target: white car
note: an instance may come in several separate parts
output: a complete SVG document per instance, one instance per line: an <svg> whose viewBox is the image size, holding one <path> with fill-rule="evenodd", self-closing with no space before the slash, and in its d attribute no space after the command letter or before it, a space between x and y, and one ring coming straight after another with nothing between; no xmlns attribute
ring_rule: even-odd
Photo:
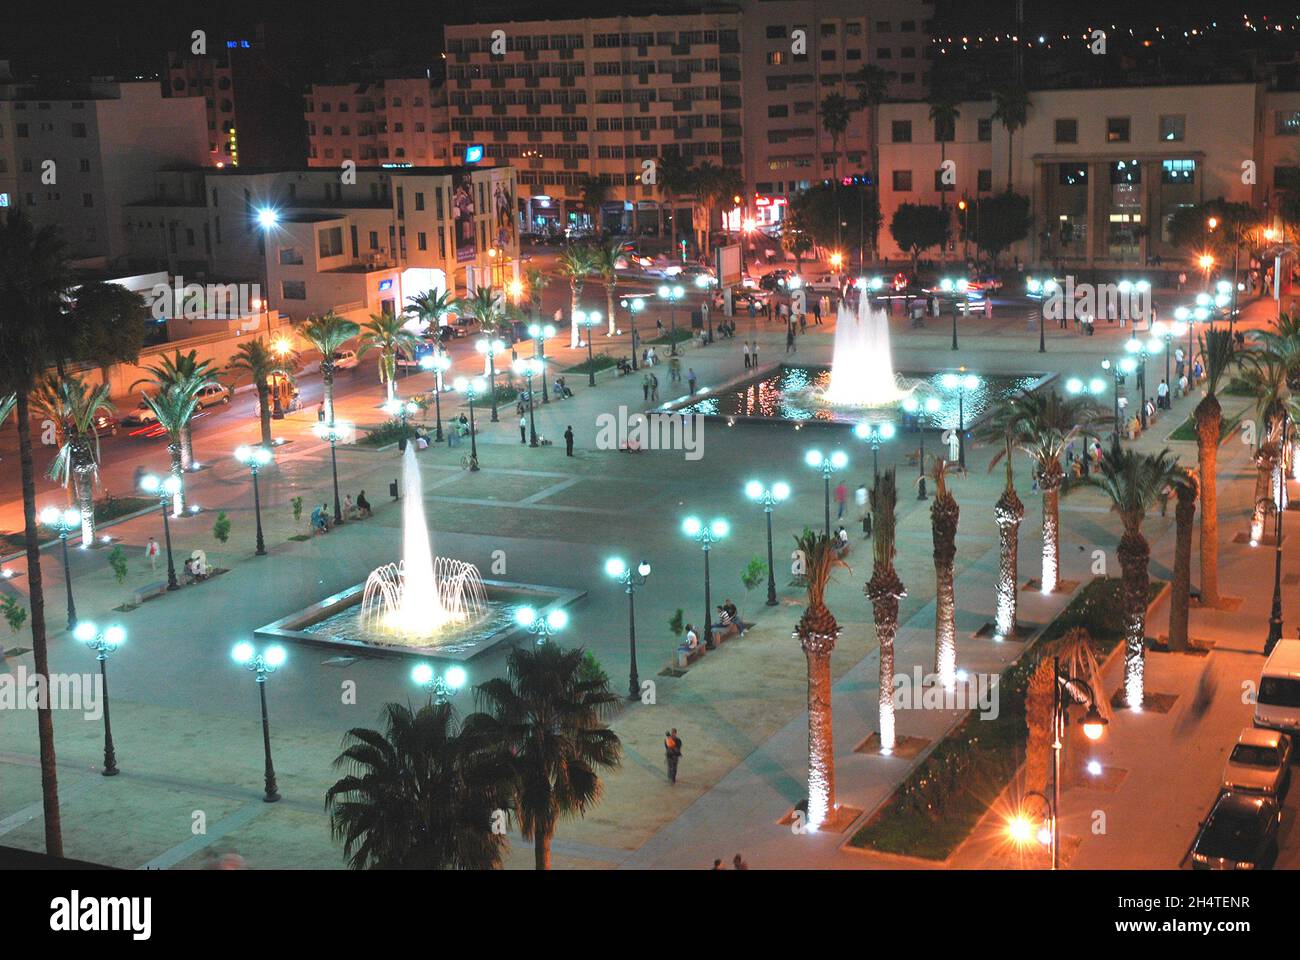
<svg viewBox="0 0 1300 960"><path fill-rule="evenodd" d="M1266 661L1261 673L1253 721L1255 726L1279 731L1293 736L1300 732L1300 640L1283 639L1278 642Z"/></svg>
<svg viewBox="0 0 1300 960"><path fill-rule="evenodd" d="M822 274L815 274L802 278L801 284L804 289L819 293L835 293L839 291L841 286L841 278L838 274L824 273Z"/></svg>
<svg viewBox="0 0 1300 960"><path fill-rule="evenodd" d="M211 383L200 389L197 395L199 408L203 408L217 404L230 404L231 397L229 389L220 383Z"/></svg>
<svg viewBox="0 0 1300 960"><path fill-rule="evenodd" d="M1241 792L1258 793L1280 798L1286 794L1290 784L1291 738L1285 734L1276 731L1253 727L1243 730L1226 763L1220 789Z"/></svg>
<svg viewBox="0 0 1300 960"><path fill-rule="evenodd" d="M333 358L333 362L335 369L352 369L357 367L359 361L356 351L349 349L342 349L334 353Z"/></svg>

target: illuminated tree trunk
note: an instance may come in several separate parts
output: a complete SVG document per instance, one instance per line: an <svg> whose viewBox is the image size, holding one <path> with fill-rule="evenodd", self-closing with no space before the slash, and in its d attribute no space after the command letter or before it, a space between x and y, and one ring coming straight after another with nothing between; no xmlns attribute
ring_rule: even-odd
<svg viewBox="0 0 1300 960"><path fill-rule="evenodd" d="M171 473L178 480L179 486L177 493L173 496L173 516L179 517L184 513L186 504L186 497L184 481L184 472L182 456L182 440L178 438L169 442L168 449L171 460Z"/></svg>
<svg viewBox="0 0 1300 960"><path fill-rule="evenodd" d="M1005 638L1014 637L1017 617L1018 543L1019 526L1024 515L1024 507L1013 488L1009 485L995 505L995 518L999 533L999 572L996 591L995 634Z"/></svg>
<svg viewBox="0 0 1300 960"><path fill-rule="evenodd" d="M1149 596L1149 546L1137 523L1128 522L1117 549L1122 572L1124 603L1125 646L1123 679L1126 705L1135 710L1142 708L1144 695L1145 619Z"/></svg>
<svg viewBox="0 0 1300 960"><path fill-rule="evenodd" d="M1192 481L1176 489L1178 499L1175 511L1176 537L1168 632L1168 645L1170 650L1185 651L1188 647L1188 624L1190 597L1191 549L1197 490Z"/></svg>
<svg viewBox="0 0 1300 960"><path fill-rule="evenodd" d="M269 448L272 444L271 427L271 410L268 385L264 380L257 384L261 438L262 445Z"/></svg>
<svg viewBox="0 0 1300 960"><path fill-rule="evenodd" d="M835 784L830 657L835 638L813 637L804 643L808 674L808 705L809 717L808 740L809 759L808 780L808 823L814 829L825 822L836 803Z"/></svg>
<svg viewBox="0 0 1300 960"><path fill-rule="evenodd" d="M878 726L881 752L891 753L896 745L895 712L893 699L894 661L894 645L898 627L900 598L906 596L906 589L892 566L875 569L865 591L868 599L872 602L879 652Z"/></svg>
<svg viewBox="0 0 1300 960"><path fill-rule="evenodd" d="M95 468L93 462L87 465L83 464L74 465L73 481L76 499L81 516L81 527L82 545L88 547L93 544L95 536L94 511L94 497L93 492Z"/></svg>
<svg viewBox="0 0 1300 960"><path fill-rule="evenodd" d="M1043 507L1042 534L1043 538L1042 559L1041 589L1044 594L1058 591L1060 584L1059 501L1062 476L1060 463L1054 463L1045 467L1040 478Z"/></svg>
<svg viewBox="0 0 1300 960"><path fill-rule="evenodd" d="M190 425L188 422L182 426L180 433L181 469L185 471L192 470L194 461L193 452L192 434Z"/></svg>
<svg viewBox="0 0 1300 960"><path fill-rule="evenodd" d="M324 423L333 425L334 421L334 399L333 395L334 377L334 367L332 363L323 363L322 367Z"/></svg>
<svg viewBox="0 0 1300 960"><path fill-rule="evenodd" d="M616 280L607 281L605 290L607 303L607 332L609 336L614 336L616 332L616 324L615 301Z"/></svg>
<svg viewBox="0 0 1300 960"><path fill-rule="evenodd" d="M582 284L575 282L571 282L571 310L570 314L571 332L571 348L578 348L580 341L579 327L577 320Z"/></svg>
<svg viewBox="0 0 1300 960"><path fill-rule="evenodd" d="M1214 394L1208 394L1197 406L1195 412L1198 448L1199 481L1201 502L1200 544L1201 604L1211 607L1219 606L1220 601L1218 582L1218 549L1216 467L1222 415L1220 404Z"/></svg>
<svg viewBox="0 0 1300 960"><path fill-rule="evenodd" d="M1025 719L1027 731L1025 754L1025 791L1046 792L1050 767L1053 664L1051 656L1043 656L1030 676L1025 701Z"/></svg>
<svg viewBox="0 0 1300 960"><path fill-rule="evenodd" d="M931 509L934 565L936 570L935 654L935 672L943 689L950 690L956 686L956 644L954 579L955 539L959 518L959 506L947 490L937 490Z"/></svg>

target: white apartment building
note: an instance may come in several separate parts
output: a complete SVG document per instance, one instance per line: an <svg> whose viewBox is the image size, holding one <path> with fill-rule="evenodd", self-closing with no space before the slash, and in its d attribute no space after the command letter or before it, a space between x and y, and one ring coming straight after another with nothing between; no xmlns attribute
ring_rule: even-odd
<svg viewBox="0 0 1300 960"><path fill-rule="evenodd" d="M413 78L393 78L364 82L312 85L304 98L304 114L307 126L309 167L336 167L349 160L358 165L403 164L418 166L444 165L451 162L446 92L441 82L425 76Z"/></svg>

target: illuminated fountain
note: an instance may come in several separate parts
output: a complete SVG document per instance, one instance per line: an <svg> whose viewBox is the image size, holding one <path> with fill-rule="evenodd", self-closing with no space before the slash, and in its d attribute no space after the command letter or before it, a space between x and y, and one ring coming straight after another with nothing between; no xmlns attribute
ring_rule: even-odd
<svg viewBox="0 0 1300 960"><path fill-rule="evenodd" d="M869 296L863 291L857 298L856 309L842 300L838 309L829 384L823 389L818 388L816 399L831 406L868 408L894 406L915 389L916 384L896 375L893 368L888 315L884 309L872 309Z"/></svg>

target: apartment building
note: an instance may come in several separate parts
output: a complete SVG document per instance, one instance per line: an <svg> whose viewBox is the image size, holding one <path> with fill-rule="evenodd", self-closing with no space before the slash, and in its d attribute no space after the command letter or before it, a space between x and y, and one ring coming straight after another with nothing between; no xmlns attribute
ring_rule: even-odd
<svg viewBox="0 0 1300 960"><path fill-rule="evenodd" d="M298 320L330 310L356 317L403 308L409 295L430 289L450 289L462 295L481 285L503 286L517 277L519 263L514 171L512 167L358 167L350 178L333 169L254 170L229 168L159 173L151 199L130 205L125 214L134 258L153 262L187 278L262 283L269 307Z"/></svg>
<svg viewBox="0 0 1300 960"><path fill-rule="evenodd" d="M314 83L303 98L308 140L307 166L336 168L349 159L358 165L405 164L417 166L444 165L451 162L446 90L441 81L427 76L344 83Z"/></svg>
<svg viewBox="0 0 1300 960"><path fill-rule="evenodd" d="M202 166L208 156L202 103L196 101L163 99L157 82L124 83L104 81L50 88L0 79L0 207L21 208L37 226L58 226L71 258L108 264L127 255L129 245L121 215L124 205L152 195L155 172L168 166ZM8 77L7 65L0 65L0 77Z"/></svg>

